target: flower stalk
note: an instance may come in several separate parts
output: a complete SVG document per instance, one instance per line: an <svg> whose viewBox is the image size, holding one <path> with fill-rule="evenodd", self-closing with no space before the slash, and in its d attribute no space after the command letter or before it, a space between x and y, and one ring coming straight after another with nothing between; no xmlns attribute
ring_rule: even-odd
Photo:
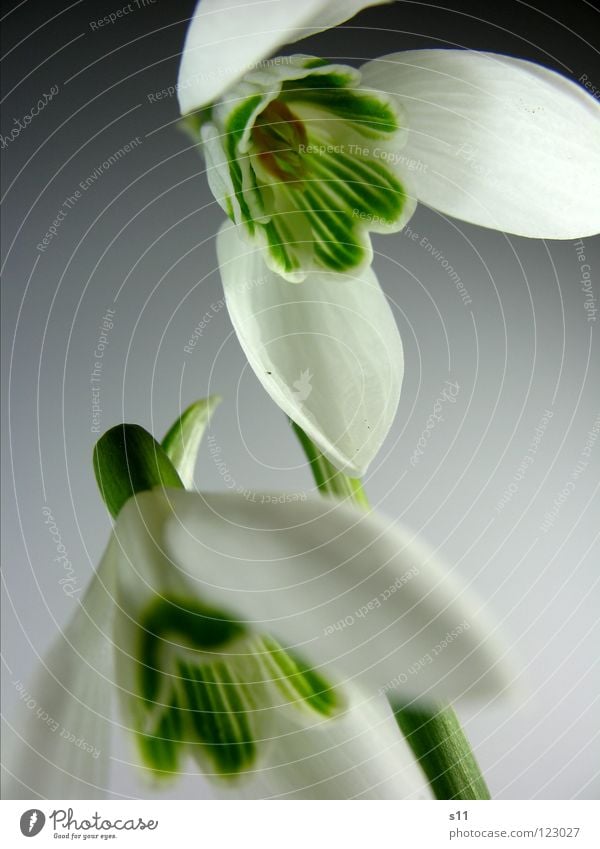
<svg viewBox="0 0 600 849"><path fill-rule="evenodd" d="M490 800L490 794L474 754L453 708L442 704L436 709L411 703L405 705L392 698L390 702L398 725L425 774L437 800ZM299 426L292 422L292 426L306 455L317 487L321 493L342 500L349 499L362 509L369 510L370 505L360 479L348 477L339 471L323 455Z"/></svg>
<svg viewBox="0 0 600 849"><path fill-rule="evenodd" d="M453 708L449 706L440 706L438 710L432 710L418 705L400 705L391 700L392 707L399 726L425 773L435 797L439 800L490 800L490 794L473 752Z"/></svg>
<svg viewBox="0 0 600 849"><path fill-rule="evenodd" d="M360 479L349 477L341 472L321 453L317 447L301 428L293 421L291 423L295 433L300 442L309 462L317 488L325 495L329 495L341 500L349 499L363 509L369 509L369 503Z"/></svg>

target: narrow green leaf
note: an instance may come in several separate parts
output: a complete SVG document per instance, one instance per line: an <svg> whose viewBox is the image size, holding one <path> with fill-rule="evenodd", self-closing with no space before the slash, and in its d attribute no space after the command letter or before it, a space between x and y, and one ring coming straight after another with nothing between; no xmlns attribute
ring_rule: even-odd
<svg viewBox="0 0 600 849"><path fill-rule="evenodd" d="M138 425L124 423L111 428L99 439L94 448L93 463L97 482L102 496L111 515L116 517L127 500L133 495L160 485L164 487L183 488L182 482L175 468L163 448L145 429Z"/></svg>
<svg viewBox="0 0 600 849"><path fill-rule="evenodd" d="M193 487L193 475L197 459L198 451L206 428L215 409L221 402L222 398L218 396L211 396L191 404L174 423L162 440L162 447L176 469L185 487L189 489Z"/></svg>

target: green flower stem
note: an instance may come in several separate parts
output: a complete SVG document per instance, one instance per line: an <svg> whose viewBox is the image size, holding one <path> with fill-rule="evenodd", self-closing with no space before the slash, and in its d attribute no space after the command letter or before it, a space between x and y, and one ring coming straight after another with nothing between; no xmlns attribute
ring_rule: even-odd
<svg viewBox="0 0 600 849"><path fill-rule="evenodd" d="M469 800L473 799L490 800L490 794L473 752L453 709L448 706L429 708L425 706L405 706L397 703L392 705L396 721L425 773L435 797L440 800ZM350 478L341 473L322 454L300 427L292 422L293 428L308 459L316 485L320 492L343 500L348 498L362 509L371 509L360 479Z"/></svg>
<svg viewBox="0 0 600 849"><path fill-rule="evenodd" d="M369 501L363 489L360 479L348 477L336 469L331 462L322 455L312 441L296 423L290 422L300 442L309 462L317 488L324 494L331 495L342 500L349 498L356 504L364 509L370 509Z"/></svg>
<svg viewBox="0 0 600 849"><path fill-rule="evenodd" d="M391 703L398 724L424 771L436 798L442 800L490 800L490 794L475 757L454 710L448 706L440 706L437 711L420 706L406 707Z"/></svg>

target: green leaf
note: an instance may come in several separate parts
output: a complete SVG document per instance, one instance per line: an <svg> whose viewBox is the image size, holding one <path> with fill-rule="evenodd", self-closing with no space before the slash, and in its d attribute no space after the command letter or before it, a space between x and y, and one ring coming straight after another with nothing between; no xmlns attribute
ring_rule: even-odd
<svg viewBox="0 0 600 849"><path fill-rule="evenodd" d="M160 485L164 487L183 488L183 484L174 466L163 448L145 429L138 425L125 423L113 427L100 438L94 447L93 462L97 482L102 496L111 515L116 517L127 500L136 493L148 490Z"/></svg>
<svg viewBox="0 0 600 849"><path fill-rule="evenodd" d="M174 423L167 433L162 441L162 447L176 469L185 487L193 488L193 475L199 448L206 428L215 409L221 402L221 396L211 396L191 404Z"/></svg>

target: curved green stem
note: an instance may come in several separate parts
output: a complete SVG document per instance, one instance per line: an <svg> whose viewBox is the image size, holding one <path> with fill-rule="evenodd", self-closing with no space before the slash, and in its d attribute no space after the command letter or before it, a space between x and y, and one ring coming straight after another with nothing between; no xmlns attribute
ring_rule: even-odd
<svg viewBox="0 0 600 849"><path fill-rule="evenodd" d="M449 706L440 706L436 709L418 705L405 706L395 702L392 706L397 723L421 766L437 799L444 800L490 800L490 794L473 752L454 710ZM294 430L306 454L316 485L320 492L341 499L349 499L363 509L371 509L360 479L347 477L333 466L323 455L299 426L292 422Z"/></svg>
<svg viewBox="0 0 600 849"><path fill-rule="evenodd" d="M331 495L341 500L349 498L360 507L367 509L371 508L360 479L348 477L339 471L318 449L302 429L292 421L292 426L300 442L309 462L317 488L324 494Z"/></svg>
<svg viewBox="0 0 600 849"><path fill-rule="evenodd" d="M490 800L490 794L475 757L454 710L448 706L440 706L437 711L421 706L402 706L392 702L392 707L398 724L425 773L436 798L443 800Z"/></svg>

